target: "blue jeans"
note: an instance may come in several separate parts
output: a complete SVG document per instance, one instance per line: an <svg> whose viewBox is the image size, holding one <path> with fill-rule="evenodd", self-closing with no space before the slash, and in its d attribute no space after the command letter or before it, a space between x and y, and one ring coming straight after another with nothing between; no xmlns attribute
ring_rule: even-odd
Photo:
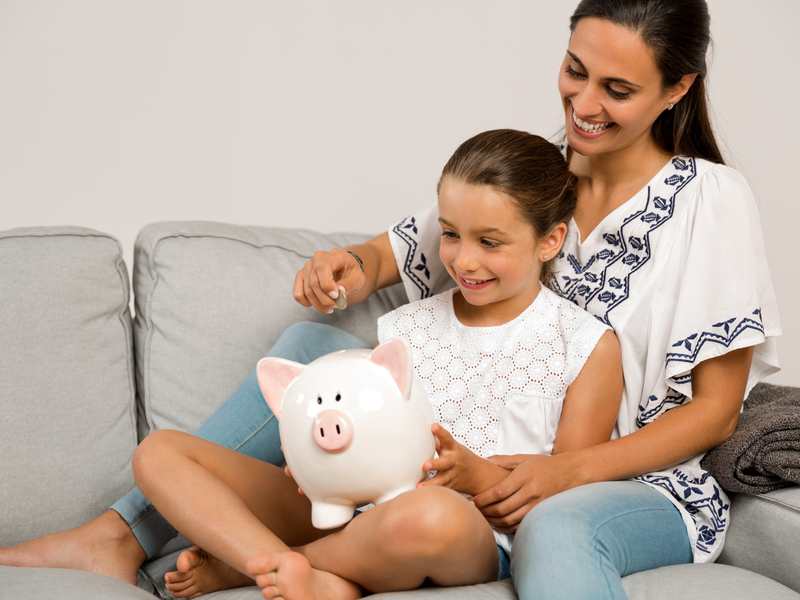
<svg viewBox="0 0 800 600"><path fill-rule="evenodd" d="M278 423L263 397L258 384L255 369L240 387L196 432L198 436L255 458L277 465L282 464L284 459L280 446ZM334 351L353 348L372 348L369 344L348 333L334 327L304 321L288 328L267 355L306 364L319 357ZM124 518L150 559L169 541L177 535L176 531L155 509L138 489L135 488L111 507Z"/></svg>
<svg viewBox="0 0 800 600"><path fill-rule="evenodd" d="M620 578L630 574L663 566L693 562L693 554L685 525L677 508L661 493L645 484L633 481L594 483L572 489L547 499L530 511L522 521L512 546L511 572L520 600L587 599L627 599Z"/></svg>

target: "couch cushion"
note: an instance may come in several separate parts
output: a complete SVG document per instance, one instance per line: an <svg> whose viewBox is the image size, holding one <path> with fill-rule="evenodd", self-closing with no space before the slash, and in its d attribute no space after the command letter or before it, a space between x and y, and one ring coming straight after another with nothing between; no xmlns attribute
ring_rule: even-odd
<svg viewBox="0 0 800 600"><path fill-rule="evenodd" d="M795 486L760 495L744 493L731 494L731 526L726 538L726 544L717 562L746 568L776 580L800 593L800 551L797 544L800 539L800 487Z"/></svg>
<svg viewBox="0 0 800 600"><path fill-rule="evenodd" d="M132 486L130 459L136 444L135 397L128 278L120 244L113 237L88 229L65 227L18 229L0 232L0 374L0 474L0 546L14 544L49 532L78 525L99 514Z"/></svg>
<svg viewBox="0 0 800 600"><path fill-rule="evenodd" d="M109 577L75 570L42 568L19 568L0 566L0 600L53 600L154 600L155 596L142 589Z"/></svg>
<svg viewBox="0 0 800 600"><path fill-rule="evenodd" d="M407 299L401 285L380 292L364 304L327 316L297 304L290 293L296 273L315 251L361 242L369 236L354 234L325 235L308 231L239 226L204 222L174 222L150 224L141 231L136 241L133 283L136 306L135 324L137 383L144 413L139 425L149 429L174 428L192 432L235 391L288 325L304 320L324 322L341 327L369 342L376 340L376 319Z"/></svg>

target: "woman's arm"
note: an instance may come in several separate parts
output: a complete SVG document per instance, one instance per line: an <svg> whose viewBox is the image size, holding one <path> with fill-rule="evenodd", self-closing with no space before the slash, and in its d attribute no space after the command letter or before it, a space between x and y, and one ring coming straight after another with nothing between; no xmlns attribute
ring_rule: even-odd
<svg viewBox="0 0 800 600"><path fill-rule="evenodd" d="M539 502L555 494L587 483L626 479L665 469L705 452L718 445L734 432L744 397L753 349L745 348L702 362L692 370L693 398L691 402L671 410L632 434L594 446L568 451L553 457L541 456L500 457L495 462L501 466L514 469L509 477L491 489L475 497L473 501L492 524L512 532L528 511Z"/></svg>
<svg viewBox="0 0 800 600"><path fill-rule="evenodd" d="M318 311L324 313L332 313L335 298L340 286L344 287L349 305L357 304L363 301L376 291L401 281L388 233L384 233L363 244L349 246L345 249L335 248L328 252L321 251L316 253L296 275L293 290L293 295L296 301L306 307L313 307ZM357 255L363 263L363 273L357 260L347 250Z"/></svg>

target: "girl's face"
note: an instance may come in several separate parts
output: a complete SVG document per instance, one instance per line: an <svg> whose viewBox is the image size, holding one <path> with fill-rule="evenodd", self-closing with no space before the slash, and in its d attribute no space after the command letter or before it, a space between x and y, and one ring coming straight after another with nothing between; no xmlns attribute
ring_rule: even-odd
<svg viewBox="0 0 800 600"><path fill-rule="evenodd" d="M440 257L448 272L458 285L464 300L479 311L470 310L470 314L479 314L481 325L497 325L508 322L520 314L533 302L540 289L539 280L541 265L539 259L540 245L535 238L533 227L521 218L511 197L488 186L475 186L446 176L441 182L438 203L442 236L440 247ZM471 319L471 326L479 323Z"/></svg>
<svg viewBox="0 0 800 600"><path fill-rule="evenodd" d="M599 18L585 17L579 21L571 37L558 81L558 85L565 111L567 140L570 147L579 154L589 156L629 149L638 149L651 142L651 126L661 112L677 99L663 89L662 78L650 51L638 35L620 26Z"/></svg>

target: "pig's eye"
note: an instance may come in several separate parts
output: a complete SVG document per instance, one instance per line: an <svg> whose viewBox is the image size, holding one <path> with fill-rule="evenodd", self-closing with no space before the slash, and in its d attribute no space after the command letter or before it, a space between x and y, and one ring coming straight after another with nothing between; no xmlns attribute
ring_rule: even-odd
<svg viewBox="0 0 800 600"><path fill-rule="evenodd" d="M337 394L335 398L335 399L337 402L341 400L341 394L337 393Z"/></svg>
<svg viewBox="0 0 800 600"><path fill-rule="evenodd" d="M322 400L321 396L318 396L317 401L318 404L322 404Z"/></svg>

